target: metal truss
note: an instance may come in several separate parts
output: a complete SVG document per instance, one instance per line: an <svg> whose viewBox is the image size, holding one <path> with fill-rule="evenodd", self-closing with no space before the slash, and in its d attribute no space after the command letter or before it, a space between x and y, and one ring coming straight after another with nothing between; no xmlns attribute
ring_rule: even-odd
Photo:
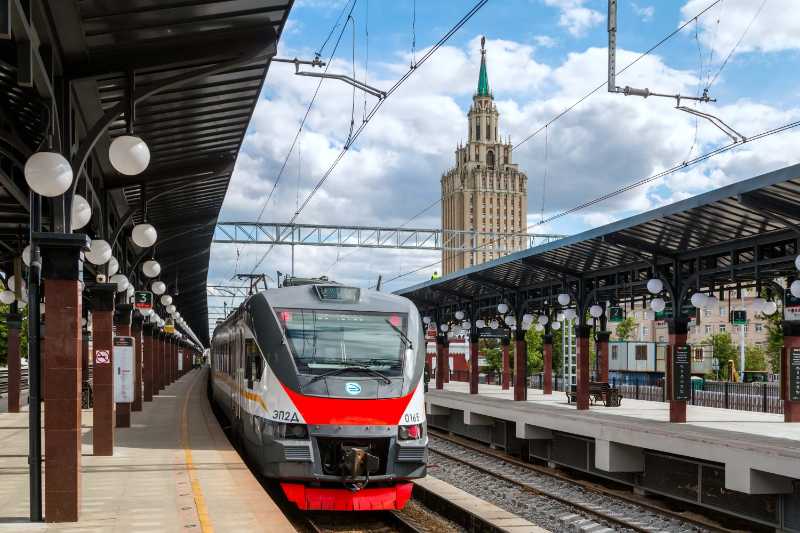
<svg viewBox="0 0 800 533"><path fill-rule="evenodd" d="M221 222L216 224L213 243L322 246L343 247L380 248L416 250L480 251L508 253L550 242L564 237L555 234L497 233L456 230L354 226L320 225L265 222L260 223L246 222Z"/></svg>
<svg viewBox="0 0 800 533"><path fill-rule="evenodd" d="M206 293L207 297L230 298L246 298L250 293L250 287L248 286L211 285L206 285Z"/></svg>

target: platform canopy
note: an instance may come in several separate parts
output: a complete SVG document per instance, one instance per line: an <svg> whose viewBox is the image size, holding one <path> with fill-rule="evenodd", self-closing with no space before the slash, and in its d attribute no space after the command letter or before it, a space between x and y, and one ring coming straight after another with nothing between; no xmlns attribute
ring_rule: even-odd
<svg viewBox="0 0 800 533"><path fill-rule="evenodd" d="M152 255L162 266L161 280L166 282L180 312L203 343L208 343L206 284L212 234L240 148L293 0L43 0L35 2L0 1L0 11L7 9L12 31L3 40L0 27L0 267L8 273L11 261L28 242L28 190L21 171L26 159L43 142L48 120L47 103L55 102L55 149L72 156L73 168L78 168L85 155L86 163L74 192L87 198L95 210L90 225L79 231L112 242L123 273L138 278L137 288L150 284L141 275L141 262ZM150 146L151 165L139 176L126 176L116 171L109 162L108 147L114 138L127 132L129 127ZM45 201L43 209L45 231L63 231L65 207L71 205L68 195L66 200ZM132 226L145 220L155 226L160 236L154 249L140 250L130 240Z"/></svg>
<svg viewBox="0 0 800 533"><path fill-rule="evenodd" d="M794 165L755 177L635 216L446 275L441 278L396 291L414 301L422 313L438 314L442 321L451 319L449 312L466 306L489 313L499 301L509 302L518 313L557 308L556 295L565 291L579 297L584 307L594 303L621 302L646 304L646 281L656 274L682 288L676 295L667 295L668 306L677 298L686 306L692 291L718 292L758 286L781 298L780 289L772 280L798 275L795 263L800 235L800 165Z"/></svg>

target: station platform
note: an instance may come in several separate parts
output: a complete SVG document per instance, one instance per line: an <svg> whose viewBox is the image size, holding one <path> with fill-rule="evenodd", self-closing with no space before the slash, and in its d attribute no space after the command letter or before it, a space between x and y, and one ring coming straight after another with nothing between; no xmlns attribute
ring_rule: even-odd
<svg viewBox="0 0 800 533"><path fill-rule="evenodd" d="M28 413L0 414L0 531L140 532L193 531L203 532L248 531L290 532L295 530L251 473L230 444L213 414L206 396L207 369L199 369L188 373L145 404L143 412L133 412L131 427L116 429L115 453L113 457L96 457L92 455L92 437L91 410L83 410L83 444L80 521L76 523L48 524L28 522L28 482L27 451Z"/></svg>
<svg viewBox="0 0 800 533"><path fill-rule="evenodd" d="M454 410L463 412L463 421L456 421L456 426L488 426L497 421L515 422L515 437L527 440L550 440L554 431L592 439L594 444L593 467L606 472L641 472L644 466L641 450L649 450L717 463L724 465L725 488L747 494L792 493L794 480L800 480L800 424L784 423L781 415L692 406L687 406L687 424L669 423L668 403L623 399L621 407L592 406L588 411L577 411L573 405L569 405L563 391L546 396L539 390L529 389L527 402L513 402L513 390L502 390L500 386L480 384L479 395L469 395L469 384L465 382L449 382L442 391L430 388L425 400L428 412L432 417L450 415Z"/></svg>

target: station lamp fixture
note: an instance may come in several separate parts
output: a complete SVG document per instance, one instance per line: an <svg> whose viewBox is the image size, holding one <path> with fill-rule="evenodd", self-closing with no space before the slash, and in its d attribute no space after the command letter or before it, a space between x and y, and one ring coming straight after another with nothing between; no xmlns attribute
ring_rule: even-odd
<svg viewBox="0 0 800 533"><path fill-rule="evenodd" d="M430 324L432 319L431 318L430 316L423 316L422 320L423 322L426 326ZM155 287L155 283L153 288L154 292L156 292ZM161 282L155 282L157 283L162 283L163 286L163 283ZM160 293L156 293L159 294L163 293L163 291Z"/></svg>
<svg viewBox="0 0 800 533"><path fill-rule="evenodd" d="M465 316L464 312L459 310L460 311L456 311L454 315L456 320L460 320L459 321L463 320Z"/></svg>
<svg viewBox="0 0 800 533"><path fill-rule="evenodd" d="M73 230L81 229L87 225L91 219L92 215L91 205L82 195L74 194L71 207L71 215L70 222L72 231Z"/></svg>
<svg viewBox="0 0 800 533"><path fill-rule="evenodd" d="M790 286L790 290L791 294L795 297L800 297L800 280L796 280L792 282Z"/></svg>
<svg viewBox="0 0 800 533"><path fill-rule="evenodd" d="M569 304L571 300L570 295L567 293L560 293L557 298L559 305L564 306L570 305Z"/></svg>
<svg viewBox="0 0 800 533"><path fill-rule="evenodd" d="M162 295L165 293L166 289L166 285L164 282L160 281L154 281L151 285L151 289L154 294L158 295Z"/></svg>
<svg viewBox="0 0 800 533"><path fill-rule="evenodd" d="M514 316L510 315L506 316L504 320L506 324L510 327L514 327L516 324L516 319Z"/></svg>
<svg viewBox="0 0 800 533"><path fill-rule="evenodd" d="M154 278L158 276L161 271L161 267L159 263L153 259L151 259L142 263L142 270L145 276L149 278Z"/></svg>
<svg viewBox="0 0 800 533"><path fill-rule="evenodd" d="M762 314L769 316L774 314L777 310L777 304L773 301L766 301L761 310Z"/></svg>
<svg viewBox="0 0 800 533"><path fill-rule="evenodd" d="M555 331L557 331L561 329L561 322L557 321L551 324L551 329Z"/></svg>
<svg viewBox="0 0 800 533"><path fill-rule="evenodd" d="M501 314L505 314L509 311L509 306L505 303L499 303L497 307L497 311Z"/></svg>
<svg viewBox="0 0 800 533"><path fill-rule="evenodd" d="M663 298L658 297L651 300L650 305L651 309L656 313L663 312L666 306L666 303Z"/></svg>
<svg viewBox="0 0 800 533"><path fill-rule="evenodd" d="M468 331L471 329L471 325L470 321L464 321L463 323L462 321L461 327L463 330Z"/></svg>
<svg viewBox="0 0 800 533"><path fill-rule="evenodd" d="M132 239L135 244L141 248L148 248L154 245L157 240L157 232L154 226L148 223L143 223L135 226L132 231Z"/></svg>
<svg viewBox="0 0 800 533"><path fill-rule="evenodd" d="M491 329L498 329L499 325L499 324L498 320L495 319L491 321L490 324Z"/></svg>
<svg viewBox="0 0 800 533"><path fill-rule="evenodd" d="M109 260L107 266L107 271L109 276L112 276L119 272L119 264L118 260L114 257L112 256Z"/></svg>
<svg viewBox="0 0 800 533"><path fill-rule="evenodd" d="M15 300L15 293L12 291L7 289L0 292L0 303L7 305L12 304Z"/></svg>
<svg viewBox="0 0 800 533"><path fill-rule="evenodd" d="M141 138L131 135L122 135L115 138L112 142L109 148L109 159L113 167L122 174L130 176L138 175L146 169L150 161L150 152L148 146Z"/></svg>
<svg viewBox="0 0 800 533"><path fill-rule="evenodd" d="M486 326L485 320L481 319L477 319L475 323L476 328L481 329L485 328Z"/></svg>
<svg viewBox="0 0 800 533"><path fill-rule="evenodd" d="M650 278L647 283L647 289L650 294L655 295L659 294L663 289L663 281L658 278Z"/></svg>
<svg viewBox="0 0 800 533"><path fill-rule="evenodd" d="M549 321L549 317L545 314L540 314L538 317L537 322L543 326L545 326Z"/></svg>
<svg viewBox="0 0 800 533"><path fill-rule="evenodd" d="M701 308L706 306L708 296L701 292L695 292L691 297L691 304L696 308Z"/></svg>
<svg viewBox="0 0 800 533"><path fill-rule="evenodd" d="M160 300L161 304L165 306L169 306L172 302L173 301L171 296L166 294L165 294L161 296Z"/></svg>
<svg viewBox="0 0 800 533"><path fill-rule="evenodd" d="M449 328L448 324L441 324L440 327L441 332L446 333L448 332Z"/></svg>
<svg viewBox="0 0 800 533"><path fill-rule="evenodd" d="M91 241L89 249L85 254L85 258L91 263L98 266L106 264L112 258L112 249L108 242L102 239L95 239Z"/></svg>
<svg viewBox="0 0 800 533"><path fill-rule="evenodd" d="M69 161L57 152L47 151L35 152L29 157L24 166L24 173L27 184L37 194L47 197L56 197L66 192L72 184L73 178L73 171Z"/></svg>
<svg viewBox="0 0 800 533"><path fill-rule="evenodd" d="M129 286L129 280L124 274L118 273L110 277L109 282L117 284L117 292L123 292L127 290Z"/></svg>

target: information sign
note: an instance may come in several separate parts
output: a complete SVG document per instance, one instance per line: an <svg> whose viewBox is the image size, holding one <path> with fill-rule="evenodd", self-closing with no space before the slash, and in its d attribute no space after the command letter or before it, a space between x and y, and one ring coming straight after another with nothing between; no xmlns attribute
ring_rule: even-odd
<svg viewBox="0 0 800 533"><path fill-rule="evenodd" d="M511 336L511 331L508 329L500 328L496 329L488 328L478 329L479 337L482 338L505 338Z"/></svg>
<svg viewBox="0 0 800 533"><path fill-rule="evenodd" d="M609 322L615 323L619 323L624 321L625 316L623 308L618 306L613 306L609 308Z"/></svg>
<svg viewBox="0 0 800 533"><path fill-rule="evenodd" d="M789 401L800 401L800 348L792 348L789 354Z"/></svg>
<svg viewBox="0 0 800 533"><path fill-rule="evenodd" d="M685 401L690 399L691 389L691 366L690 347L687 345L679 345L674 348L672 359L673 400L680 400Z"/></svg>
<svg viewBox="0 0 800 533"><path fill-rule="evenodd" d="M793 296L788 288L785 291L784 321L800 321L800 298Z"/></svg>
<svg viewBox="0 0 800 533"><path fill-rule="evenodd" d="M178 371L181 372L183 371L183 364L184 354L183 350L178 350L177 354L178 360L177 362L178 366Z"/></svg>
<svg viewBox="0 0 800 533"><path fill-rule="evenodd" d="M732 324L737 325L743 325L747 324L747 316L745 310L732 310L730 320Z"/></svg>
<svg viewBox="0 0 800 533"><path fill-rule="evenodd" d="M148 291L136 291L134 294L134 305L136 309L140 309L144 310L153 308L153 293Z"/></svg>
<svg viewBox="0 0 800 533"><path fill-rule="evenodd" d="M115 381L114 386L115 403L133 403L134 389L134 338L126 336L118 336L113 338L113 357Z"/></svg>

